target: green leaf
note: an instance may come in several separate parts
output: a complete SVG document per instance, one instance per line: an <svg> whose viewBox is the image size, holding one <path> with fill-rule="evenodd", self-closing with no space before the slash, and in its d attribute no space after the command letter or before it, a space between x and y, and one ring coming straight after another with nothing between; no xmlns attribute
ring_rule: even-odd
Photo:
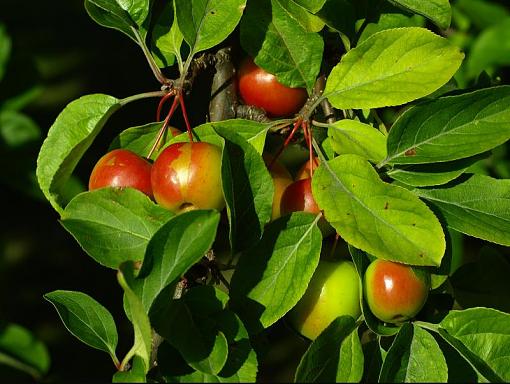
<svg viewBox="0 0 510 384"><path fill-rule="evenodd" d="M343 119L329 126L328 135L331 139L331 144L334 151L339 154L356 154L366 159L377 163L383 160L386 156L386 136L375 128L369 125L353 120Z"/></svg>
<svg viewBox="0 0 510 384"><path fill-rule="evenodd" d="M431 382L447 382L448 378L448 369L445 359L440 348L432 335L419 327L408 323L403 325L388 351L381 370L379 378L379 382L386 383Z"/></svg>
<svg viewBox="0 0 510 384"><path fill-rule="evenodd" d="M136 355L142 360L138 364L137 372L140 368L140 364L143 364L144 373L147 373L150 367L150 360L152 344L152 330L150 322L143 305L140 299L131 288L134 279L133 272L133 264L128 262L122 265L117 274L118 282L124 291L125 299L129 305L130 313L130 321L132 322L134 331L134 344L124 358L125 363L133 356L136 363Z"/></svg>
<svg viewBox="0 0 510 384"><path fill-rule="evenodd" d="M410 164L442 162L464 158L487 151L507 141L510 137L510 86L503 86L474 91L458 96L449 96L426 102L413 107L402 114L394 124L389 134L387 146L388 156L383 163Z"/></svg>
<svg viewBox="0 0 510 384"><path fill-rule="evenodd" d="M16 111L2 110L0 113L0 139L11 149L15 149L37 141L41 135L41 131L38 125L28 116L22 113Z"/></svg>
<svg viewBox="0 0 510 384"><path fill-rule="evenodd" d="M419 187L443 185L455 179L465 172L469 167L487 156L487 154L482 154L463 159L440 163L412 165L405 165L393 168L386 173L393 179L408 185Z"/></svg>
<svg viewBox="0 0 510 384"><path fill-rule="evenodd" d="M298 22L305 31L310 32L317 32L321 31L325 24L319 17L313 14L306 8L293 0L278 0L280 4L288 13L292 17Z"/></svg>
<svg viewBox="0 0 510 384"><path fill-rule="evenodd" d="M138 43L137 36L137 28L143 24L149 13L149 0L132 0L128 1L120 0L85 0L85 8L91 18L98 24L108 28L112 28L124 33Z"/></svg>
<svg viewBox="0 0 510 384"><path fill-rule="evenodd" d="M442 336L447 336L453 338L463 346L469 352L463 356L468 359L477 369L481 370L486 378L492 381L506 382L510 380L510 355L508 352L510 349L510 315L493 309L485 308L473 308L460 311L452 311L443 319L439 325ZM490 373L493 377L487 377ZM457 350L458 346L454 345Z"/></svg>
<svg viewBox="0 0 510 384"><path fill-rule="evenodd" d="M192 54L211 48L225 40L235 28L239 22L246 4L246 0L174 0L177 20L179 28L185 40L191 48Z"/></svg>
<svg viewBox="0 0 510 384"><path fill-rule="evenodd" d="M159 67L168 67L173 65L176 58L182 64L181 54L180 51L183 41L183 37L178 25L177 20L174 16L173 1L168 1L165 5L162 12L153 29L152 34L152 41L153 45L152 50Z"/></svg>
<svg viewBox="0 0 510 384"><path fill-rule="evenodd" d="M490 69L496 66L504 66L510 64L510 16L501 22L483 31L476 39L473 43L470 53L467 58L466 64L469 77L475 77L480 74L483 70Z"/></svg>
<svg viewBox="0 0 510 384"><path fill-rule="evenodd" d="M464 56L457 47L453 46L449 41L423 28L409 27L410 28L389 29L375 34L344 55L340 63L334 67L328 79L324 94L335 107L341 109L355 109L376 108L403 104L430 94L446 83L458 69Z"/></svg>
<svg viewBox="0 0 510 384"><path fill-rule="evenodd" d="M351 382L355 383L360 382L363 372L363 355L359 338L357 332L357 328L354 319L348 316L343 316L334 320L317 338L309 347L303 356L297 368L295 378L295 382L307 383L322 382Z"/></svg>
<svg viewBox="0 0 510 384"><path fill-rule="evenodd" d="M109 354L114 362L118 362L115 352L118 340L118 336L116 326L113 317L107 309L91 297L85 294L80 292L57 290L44 295L44 298L53 304L64 324L71 334L72 334L84 343L92 347L103 351Z"/></svg>
<svg viewBox="0 0 510 384"><path fill-rule="evenodd" d="M128 371L119 371L114 374L112 379L112 383L146 383L146 373L145 375L146 370L143 359L139 356L135 355L132 361L132 368Z"/></svg>
<svg viewBox="0 0 510 384"><path fill-rule="evenodd" d="M439 266L445 250L445 240L441 225L429 208L410 191L381 181L377 173L367 161L356 155L342 155L327 162L323 161L314 174L312 181L312 189L316 202L324 212L326 219L346 242L379 258L415 265L432 265Z"/></svg>
<svg viewBox="0 0 510 384"><path fill-rule="evenodd" d="M355 26L353 21L356 20L356 16L354 6L349 0L326 0L326 1L321 9L317 14L326 24L329 27L347 36L351 39L355 37Z"/></svg>
<svg viewBox="0 0 510 384"><path fill-rule="evenodd" d="M217 375L226 364L228 357L228 344L226 334L217 328L217 317L222 314L225 308L228 298L223 292L216 290L210 286L199 286L189 290L181 299L170 301L153 314L153 324L157 332L162 336L174 347L180 352L188 364L199 371L213 375Z"/></svg>
<svg viewBox="0 0 510 384"><path fill-rule="evenodd" d="M118 99L102 94L84 96L70 103L59 115L49 131L47 137L42 145L37 161L37 178L42 191L56 211L63 213L60 205L61 193L78 162L101 130L108 119L121 106Z"/></svg>
<svg viewBox="0 0 510 384"><path fill-rule="evenodd" d="M289 216L285 216L269 224L266 228L260 241L241 256L232 279L230 292L232 299L245 317L241 316L245 322L249 321L251 326L256 330L261 325L266 328L277 321L293 308L305 292L308 284L319 262L322 235L316 224L319 218L308 213L296 212Z"/></svg>
<svg viewBox="0 0 510 384"><path fill-rule="evenodd" d="M117 269L121 263L129 260L136 261L143 260L145 250L150 239L159 228L173 216L171 212L157 205L141 192L131 188L104 188L79 194L71 201L62 214L62 224L75 238L87 253L99 263L107 267Z"/></svg>
<svg viewBox="0 0 510 384"><path fill-rule="evenodd" d="M387 7L383 7L380 14L377 19L372 22L368 22L364 29L362 31L357 43L358 45L374 34L381 31L394 28L411 27L424 27L426 24L426 19L418 15L411 15L400 13L396 13L394 7L389 6Z"/></svg>
<svg viewBox="0 0 510 384"><path fill-rule="evenodd" d="M327 0L294 0L295 2L304 8L313 13L317 13L323 6L326 1Z"/></svg>
<svg viewBox="0 0 510 384"><path fill-rule="evenodd" d="M430 0L426 1L418 0L390 0L390 2L400 6L413 12L425 16L442 29L447 29L450 25L452 13L449 0Z"/></svg>
<svg viewBox="0 0 510 384"><path fill-rule="evenodd" d="M50 365L50 357L46 346L28 330L16 324L5 324L0 327L0 364L7 365L27 373L38 381L48 372Z"/></svg>
<svg viewBox="0 0 510 384"><path fill-rule="evenodd" d="M508 294L510 290L510 262L506 257L489 248L480 256L479 260L462 265L450 278L450 282L455 294L454 295L456 302L463 308L482 306L491 307L506 312L510 313L510 298Z"/></svg>
<svg viewBox="0 0 510 384"><path fill-rule="evenodd" d="M7 66L7 63L9 59L11 50L11 40L8 34L7 34L5 26L2 24L0 24L0 82L4 76L5 70Z"/></svg>
<svg viewBox="0 0 510 384"><path fill-rule="evenodd" d="M243 48L254 60L257 65L276 76L279 82L290 87L305 87L311 92L320 69L324 45L322 38L315 33L306 32L303 28L282 5L278 0L259 0L258 2L249 2L241 23L241 44Z"/></svg>
<svg viewBox="0 0 510 384"><path fill-rule="evenodd" d="M220 129L224 131L229 131L240 136L250 143L257 151L258 153L262 154L264 148L266 136L269 128L268 124L261 123L249 120L239 119L234 119L230 120L227 120L203 124L194 128L192 133L201 141L205 141L223 147L223 140L216 131L216 129ZM170 140L170 143L181 142L188 142L189 138L187 133L184 133Z"/></svg>
<svg viewBox="0 0 510 384"><path fill-rule="evenodd" d="M414 193L430 202L439 209L448 226L462 233L496 243L508 246L510 245L510 180L497 180L486 175L466 175L463 180L454 182L434 189L414 189Z"/></svg>
<svg viewBox="0 0 510 384"><path fill-rule="evenodd" d="M146 311L148 312L158 295L167 287L173 283L204 256L211 247L216 235L217 228L221 215L215 211L197 210L184 213L174 217L161 227L152 237L148 243L143 264L138 276L132 284L132 288L140 297Z"/></svg>
<svg viewBox="0 0 510 384"><path fill-rule="evenodd" d="M153 122L155 123L150 123L140 126L128 128L122 131L112 142L109 148L109 151L120 148L127 149L141 156L147 156L156 140L158 132L162 127L163 122ZM162 143L165 144L172 138L171 133L168 129L162 139ZM150 159L155 160L156 156L154 152Z"/></svg>
<svg viewBox="0 0 510 384"><path fill-rule="evenodd" d="M233 131L219 127L215 129L225 140L222 158L222 184L227 207L227 211L230 227L229 236L233 255L234 254L254 244L261 238L264 226L271 218L274 188L271 176L268 171L260 154L246 141L239 135Z"/></svg>

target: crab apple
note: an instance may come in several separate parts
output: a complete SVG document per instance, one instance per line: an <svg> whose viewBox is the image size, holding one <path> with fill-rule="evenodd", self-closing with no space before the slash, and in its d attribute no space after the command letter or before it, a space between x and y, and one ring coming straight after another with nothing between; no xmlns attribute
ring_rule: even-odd
<svg viewBox="0 0 510 384"><path fill-rule="evenodd" d="M306 178L294 182L287 187L284 192L281 199L281 211L283 215L286 214L297 211L303 211L311 213L318 214L320 210L312 194L311 182L312 178Z"/></svg>
<svg viewBox="0 0 510 384"><path fill-rule="evenodd" d="M316 269L305 293L295 307L289 312L288 319L293 328L306 337L313 340L334 320L340 316L347 315L356 319L361 315L360 298L360 281L353 262L345 260L332 262L321 260Z"/></svg>
<svg viewBox="0 0 510 384"><path fill-rule="evenodd" d="M427 299L430 288L430 274L424 270L403 264L380 259L376 259L370 264L365 272L364 285L364 295L371 311L376 317L385 322L390 323L399 323L410 319L416 315L423 307Z"/></svg>
<svg viewBox="0 0 510 384"><path fill-rule="evenodd" d="M275 76L267 72L255 64L252 58L246 58L240 65L238 79L238 88L240 96L246 104L255 106L264 109L269 116L276 117L288 116L298 112L307 99L307 91L303 88L294 88L288 87L278 82Z"/></svg>
<svg viewBox="0 0 510 384"><path fill-rule="evenodd" d="M273 157L268 154L264 154L263 157L265 162L267 166L271 165L270 173L272 178L274 187L274 191L272 207L272 213L271 220L275 220L281 216L281 199L283 194L286 189L293 181L292 177L286 168L278 161L272 163Z"/></svg>
<svg viewBox="0 0 510 384"><path fill-rule="evenodd" d="M312 173L311 169L314 171L318 168L319 164L319 160L315 155L312 160L312 166L310 165L310 161L306 161L303 165L298 171L296 175L296 180L300 180L310 178L312 177Z"/></svg>
<svg viewBox="0 0 510 384"><path fill-rule="evenodd" d="M115 149L104 155L96 164L93 169L89 179L89 190L93 190L105 187L132 187L142 192L152 198L153 194L151 184L151 165L148 161L131 151L124 149Z"/></svg>
<svg viewBox="0 0 510 384"><path fill-rule="evenodd" d="M152 167L151 179L154 196L157 203L173 212L178 213L194 209L214 209L221 210L225 204L222 188L221 175L221 150L218 146L204 142L193 142L191 143L176 143L167 147L159 154Z"/></svg>

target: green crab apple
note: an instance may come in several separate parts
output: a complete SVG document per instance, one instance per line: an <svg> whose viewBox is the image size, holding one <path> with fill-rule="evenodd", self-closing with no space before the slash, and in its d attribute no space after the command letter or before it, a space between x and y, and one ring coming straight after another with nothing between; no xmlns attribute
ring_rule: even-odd
<svg viewBox="0 0 510 384"><path fill-rule="evenodd" d="M240 96L246 104L255 106L264 109L269 116L276 117L288 116L298 112L307 99L307 91L303 88L294 88L288 87L280 83L274 75L267 72L255 64L252 58L246 58L240 65L238 79L238 87Z"/></svg>
<svg viewBox="0 0 510 384"><path fill-rule="evenodd" d="M173 212L178 213L194 209L214 209L221 210L225 204L222 188L221 175L221 150L218 146L204 142L194 142L190 143L176 143L169 146L160 153L153 165L151 175L151 180L154 197L157 203Z"/></svg>
<svg viewBox="0 0 510 384"><path fill-rule="evenodd" d="M93 190L105 187L129 187L137 189L152 198L153 194L151 184L151 169L152 165L146 160L133 152L125 149L116 149L109 152L99 159L92 171L89 180L89 190Z"/></svg>
<svg viewBox="0 0 510 384"><path fill-rule="evenodd" d="M381 320L387 323L400 323L414 317L423 307L427 299L430 288L430 274L424 270L403 264L380 259L375 259L368 267L365 272L364 285L364 294L369 307L372 313Z"/></svg>
<svg viewBox="0 0 510 384"><path fill-rule="evenodd" d="M347 315L356 319L361 315L360 298L360 281L353 263L347 260L337 261L329 261L321 260L312 278L304 295L294 308L289 312L288 319L293 328L306 337L313 340L335 319L340 316Z"/></svg>

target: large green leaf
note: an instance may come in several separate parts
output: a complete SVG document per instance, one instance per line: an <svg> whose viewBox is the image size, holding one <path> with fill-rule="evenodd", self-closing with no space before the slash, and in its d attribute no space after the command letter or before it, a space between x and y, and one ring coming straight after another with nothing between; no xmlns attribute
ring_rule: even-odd
<svg viewBox="0 0 510 384"><path fill-rule="evenodd" d="M319 11L323 6L326 1L327 0L294 0L295 2L308 10L313 13L315 13Z"/></svg>
<svg viewBox="0 0 510 384"><path fill-rule="evenodd" d="M224 311L228 298L226 294L209 286L199 286L190 290L180 299L168 302L156 312L152 316L154 326L157 332L167 340L172 346L176 348L191 367L205 373L212 375L218 375L228 360L228 343L226 335L218 326L218 318Z"/></svg>
<svg viewBox="0 0 510 384"><path fill-rule="evenodd" d="M259 329L260 325L266 328L285 315L299 300L306 290L308 284L318 264L321 246L321 233L317 226L317 218L308 213L296 212L289 216L285 216L269 224L266 228L260 242L248 250L241 256L232 280L230 293L235 304L239 308L245 322L249 321L251 326L255 329Z"/></svg>
<svg viewBox="0 0 510 384"><path fill-rule="evenodd" d="M425 1L421 0L391 0L389 1L411 11L424 16L431 20L438 26L443 29L448 28L450 24L452 13L449 0L429 0Z"/></svg>
<svg viewBox="0 0 510 384"><path fill-rule="evenodd" d="M116 326L113 317L107 309L91 297L81 292L67 291L58 290L45 294L44 297L54 305L65 326L73 335L86 344L92 347L103 351L109 354L112 358L114 362L118 362L115 352L117 346L118 336Z"/></svg>
<svg viewBox="0 0 510 384"><path fill-rule="evenodd" d="M334 151L339 154L356 154L366 159L377 163L383 160L386 156L386 136L375 128L369 125L353 120L343 119L331 125L328 130L328 135L331 139L331 144Z"/></svg>
<svg viewBox="0 0 510 384"><path fill-rule="evenodd" d="M10 56L11 48L11 40L5 29L5 26L2 24L0 24L0 82L4 75L8 60Z"/></svg>
<svg viewBox="0 0 510 384"><path fill-rule="evenodd" d="M505 142L510 138L510 86L502 86L475 91L458 96L449 96L426 102L409 109L394 123L389 135L387 144L388 156L383 163L411 164L441 162L460 159L484 152Z"/></svg>
<svg viewBox="0 0 510 384"><path fill-rule="evenodd" d="M452 311L443 319L439 325L442 335L447 337L448 341L451 337L462 345L458 346L455 342L453 346L457 348L486 378L492 381L506 382L510 381L510 314L487 308L473 308L460 311Z"/></svg>
<svg viewBox="0 0 510 384"><path fill-rule="evenodd" d="M42 191L51 204L61 214L62 210L60 205L61 193L79 160L92 143L94 139L101 130L108 119L121 106L118 99L106 95L97 94L84 96L70 103L59 115L51 127L39 153L37 161L37 178Z"/></svg>
<svg viewBox="0 0 510 384"><path fill-rule="evenodd" d="M168 1L163 9L159 18L153 28L152 35L152 49L155 59L160 67L167 67L173 65L176 58L182 66L182 62L180 50L183 42L183 37L177 23L177 20L174 16L173 1Z"/></svg>
<svg viewBox="0 0 510 384"><path fill-rule="evenodd" d="M132 0L128 1L118 0L85 0L85 8L92 19L102 26L115 29L120 31L131 37L134 41L138 43L136 34L138 27L142 26L149 13L150 0Z"/></svg>
<svg viewBox="0 0 510 384"><path fill-rule="evenodd" d="M434 382L447 382L448 378L448 368L444 357L437 343L432 335L419 327L408 323L403 326L396 337L387 354L380 373L379 382L385 383Z"/></svg>
<svg viewBox="0 0 510 384"><path fill-rule="evenodd" d="M486 154L484 154L462 159L448 162L427 164L409 165L404 165L395 167L387 172L387 175L393 179L408 185L419 187L443 185L455 179L465 172L468 168L477 162L486 157Z"/></svg>
<svg viewBox="0 0 510 384"><path fill-rule="evenodd" d="M352 20L356 20L356 16L354 6L352 2L348 0L326 0L326 1L321 9L317 14L326 24L329 27L353 39L355 35L355 26Z"/></svg>
<svg viewBox="0 0 510 384"><path fill-rule="evenodd" d="M343 316L334 320L311 344L303 356L297 368L295 378L295 382L307 383L324 382L346 382L358 383L362 379L364 360L355 320L348 316Z"/></svg>
<svg viewBox="0 0 510 384"><path fill-rule="evenodd" d="M510 15L509 9L502 4L493 1L479 0L457 0L455 3L455 8L459 10L463 14L468 17L470 22L480 29L484 29L492 25L494 25L502 21Z"/></svg>
<svg viewBox="0 0 510 384"><path fill-rule="evenodd" d="M140 297L146 311L148 312L158 295L167 287L173 283L204 256L211 246L215 238L220 216L218 212L214 211L197 210L181 214L171 219L154 234L148 243L142 268L137 278L132 284L132 288Z"/></svg>
<svg viewBox="0 0 510 384"><path fill-rule="evenodd" d="M75 238L87 253L99 263L105 266L116 269L124 262L129 260L138 261L143 260L146 247L153 234L174 215L171 212L155 204L141 192L134 189L103 188L101 189L80 194L71 201L62 214L62 224Z"/></svg>
<svg viewBox="0 0 510 384"><path fill-rule="evenodd" d="M153 122L155 123L150 123L140 126L128 128L122 131L110 144L109 151L120 148L127 149L141 156L147 156L149 153L157 138L159 130L162 128L162 122ZM163 146L172 138L170 130L167 130L162 139ZM150 159L155 160L156 156L154 152Z"/></svg>
<svg viewBox="0 0 510 384"><path fill-rule="evenodd" d="M45 345L28 330L16 324L5 324L0 327L0 364L7 365L30 374L35 379L39 381L48 371L50 364L50 358L49 353Z"/></svg>
<svg viewBox="0 0 510 384"><path fill-rule="evenodd" d="M457 47L453 46L449 41L423 28L409 27L410 28L389 29L375 34L344 55L340 63L334 67L328 79L324 94L335 107L341 109L353 109L376 108L403 104L430 94L446 83L458 69L464 56Z"/></svg>
<svg viewBox="0 0 510 384"><path fill-rule="evenodd" d="M215 130L226 140L222 156L222 178L223 190L226 202L230 228L229 237L233 254L254 244L261 238L264 226L271 218L274 188L271 176L268 171L262 158L255 148L235 132L219 127Z"/></svg>
<svg viewBox="0 0 510 384"><path fill-rule="evenodd" d="M325 24L319 17L313 14L306 8L293 0L278 0L280 4L288 13L291 16L308 32L317 32L321 31Z"/></svg>
<svg viewBox="0 0 510 384"><path fill-rule="evenodd" d="M174 0L177 20L179 28L183 35L185 40L191 48L193 54L215 46L223 41L235 28L239 22L246 4L246 0Z"/></svg>
<svg viewBox="0 0 510 384"><path fill-rule="evenodd" d="M381 181L377 173L367 161L356 155L342 155L327 162L323 161L314 174L312 182L312 191L318 205L324 212L326 219L348 243L377 257L398 262L416 265L434 265L439 266L445 250L445 239L440 223L427 206L408 190Z"/></svg>
<svg viewBox="0 0 510 384"><path fill-rule="evenodd" d="M233 119L231 120L227 120L202 124L194 128L193 133L201 141L205 141L219 146L223 146L223 140L216 130L219 129L232 132L240 136L250 143L257 151L258 153L262 154L264 148L266 136L269 128L268 124L261 123L254 121L242 119ZM189 138L187 133L184 133L172 139L171 138L170 143L179 142L188 142Z"/></svg>
<svg viewBox="0 0 510 384"><path fill-rule="evenodd" d="M382 13L375 20L367 19L372 21L367 23L358 39L358 45L374 34L381 31L389 29L407 27L424 27L426 24L426 19L421 16L404 13L395 12L395 7L387 6L381 10Z"/></svg>
<svg viewBox="0 0 510 384"><path fill-rule="evenodd" d="M414 192L419 196L427 200L439 209L448 226L460 232L492 242L508 246L510 245L510 180L499 180L483 175L468 175L463 180L451 183L442 187L427 189L415 189Z"/></svg>
<svg viewBox="0 0 510 384"><path fill-rule="evenodd" d="M315 33L307 32L282 5L278 0L262 0L255 2L249 2L244 16L241 23L241 43L245 51L254 58L257 65L276 76L279 82L291 87L305 87L310 91L313 87L321 65L324 44L322 38Z"/></svg>
<svg viewBox="0 0 510 384"><path fill-rule="evenodd" d="M122 265L117 274L118 281L124 292L125 298L129 306L130 314L129 318L133 325L134 335L134 341L133 345L124 358L124 362L133 357L136 363L137 355L141 360L137 362L136 371L138 372L142 370L146 373L150 370L150 359L152 347L152 331L151 324L140 299L131 287L133 285L134 275L133 264L129 262Z"/></svg>

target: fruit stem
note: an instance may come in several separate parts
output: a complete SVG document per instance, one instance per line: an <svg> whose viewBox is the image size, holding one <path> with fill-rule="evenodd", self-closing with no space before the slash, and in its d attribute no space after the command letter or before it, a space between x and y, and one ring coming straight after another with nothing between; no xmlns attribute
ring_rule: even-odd
<svg viewBox="0 0 510 384"><path fill-rule="evenodd" d="M164 96L169 92L162 90L158 91L148 92L145 93L133 95L126 98L120 100L119 103L122 107L123 106L131 102L147 98L158 97L162 97Z"/></svg>
<svg viewBox="0 0 510 384"><path fill-rule="evenodd" d="M186 126L186 127L190 141L191 142L193 142L193 138L191 126L189 122L188 116L187 114L185 105L183 97L181 92L177 97L179 100L179 101L181 108L182 114L184 118Z"/></svg>
<svg viewBox="0 0 510 384"><path fill-rule="evenodd" d="M160 121L161 113L162 108L164 104L167 100L173 96L175 96L175 92L173 90L162 97L158 105L156 116L156 121Z"/></svg>
<svg viewBox="0 0 510 384"><path fill-rule="evenodd" d="M159 131L156 139L147 157L145 158L150 159L152 155L156 149L159 145L162 138L168 126L170 120L178 104L179 96L180 95L176 95L172 104L171 108L164 121L162 127Z"/></svg>
<svg viewBox="0 0 510 384"><path fill-rule="evenodd" d="M273 158L270 164L269 165L268 169L271 170L274 164L283 151L288 145L292 139L297 130L302 126L302 119L298 118L294 124L293 128L281 147L280 148L277 153Z"/></svg>

